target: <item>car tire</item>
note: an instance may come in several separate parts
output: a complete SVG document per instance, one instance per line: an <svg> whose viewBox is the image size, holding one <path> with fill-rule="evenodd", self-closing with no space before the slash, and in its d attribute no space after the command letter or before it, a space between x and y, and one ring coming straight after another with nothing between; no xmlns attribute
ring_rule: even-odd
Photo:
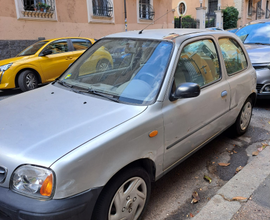
<svg viewBox="0 0 270 220"><path fill-rule="evenodd" d="M251 98L248 98L245 102L241 110L233 127L234 133L236 136L240 136L244 134L247 130L250 123L251 118L252 114L253 104Z"/></svg>
<svg viewBox="0 0 270 220"><path fill-rule="evenodd" d="M103 71L111 69L111 62L110 64L109 60L105 59L100 59L102 60L99 60L96 66L96 71Z"/></svg>
<svg viewBox="0 0 270 220"><path fill-rule="evenodd" d="M125 219L130 220L140 220L144 211L149 199L151 188L151 183L150 178L147 172L143 168L135 168L127 169L117 175L106 185L101 194L96 204L92 219L99 220Z"/></svg>
<svg viewBox="0 0 270 220"><path fill-rule="evenodd" d="M38 87L38 79L36 75L33 71L29 70L24 70L26 71L21 72L18 78L18 84L21 90L24 91L28 91L34 89Z"/></svg>

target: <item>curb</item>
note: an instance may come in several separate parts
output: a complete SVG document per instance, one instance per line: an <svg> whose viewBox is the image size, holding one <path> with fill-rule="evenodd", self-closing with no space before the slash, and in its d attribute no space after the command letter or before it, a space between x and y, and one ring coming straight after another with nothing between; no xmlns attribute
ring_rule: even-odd
<svg viewBox="0 0 270 220"><path fill-rule="evenodd" d="M241 207L244 201L245 203L253 193L267 177L270 173L270 147L266 147L264 150L249 163L220 189L218 191L215 196L211 199L193 219L194 220L230 220L234 215ZM233 197L245 197L245 200L235 201L234 202Z"/></svg>

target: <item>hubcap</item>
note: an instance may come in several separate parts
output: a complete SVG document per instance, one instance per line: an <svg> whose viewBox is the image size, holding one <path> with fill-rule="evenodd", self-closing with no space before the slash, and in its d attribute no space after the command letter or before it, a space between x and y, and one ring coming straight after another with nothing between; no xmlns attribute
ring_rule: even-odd
<svg viewBox="0 0 270 220"><path fill-rule="evenodd" d="M115 194L110 205L108 216L108 220L117 220L121 219L126 220L134 220L138 219L143 210L147 197L147 187L145 182L142 178L138 177L133 177L125 182L118 190Z"/></svg>
<svg viewBox="0 0 270 220"><path fill-rule="evenodd" d="M109 67L108 62L105 61L100 63L99 64L97 68L98 71L104 71L108 69Z"/></svg>
<svg viewBox="0 0 270 220"><path fill-rule="evenodd" d="M26 85L28 89L32 89L36 88L37 84L36 78L34 74L32 73L28 73L26 76Z"/></svg>
<svg viewBox="0 0 270 220"><path fill-rule="evenodd" d="M243 108L242 111L240 121L240 126L242 130L245 130L247 127L251 118L252 106L250 102L247 102Z"/></svg>

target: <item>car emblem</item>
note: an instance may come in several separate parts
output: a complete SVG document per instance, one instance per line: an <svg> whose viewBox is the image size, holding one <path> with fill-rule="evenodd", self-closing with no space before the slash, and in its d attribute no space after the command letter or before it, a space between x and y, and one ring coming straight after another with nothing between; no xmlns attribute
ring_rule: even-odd
<svg viewBox="0 0 270 220"><path fill-rule="evenodd" d="M8 172L7 168L6 168L2 166L0 166L0 183L3 183L4 182L7 175L7 171Z"/></svg>

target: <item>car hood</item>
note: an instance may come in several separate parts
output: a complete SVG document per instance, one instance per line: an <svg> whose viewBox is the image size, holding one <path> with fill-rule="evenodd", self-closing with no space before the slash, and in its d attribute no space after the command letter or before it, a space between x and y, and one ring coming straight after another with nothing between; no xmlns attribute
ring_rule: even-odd
<svg viewBox="0 0 270 220"><path fill-rule="evenodd" d="M8 59L0 60L0 66L5 65L11 63L17 62L19 61L23 61L30 58L31 57L32 57L32 55L30 56L23 56L10 58Z"/></svg>
<svg viewBox="0 0 270 220"><path fill-rule="evenodd" d="M42 88L11 97L0 101L0 158L1 164L12 169L21 164L34 164L48 167L58 159L64 155L88 141L107 131L139 114L147 108L146 106L136 106L118 103L92 96L79 94L74 92L51 85Z"/></svg>
<svg viewBox="0 0 270 220"><path fill-rule="evenodd" d="M252 64L259 63L269 63L270 61L270 45L263 45L249 44L245 44L245 47L249 55L250 59L252 63Z"/></svg>

